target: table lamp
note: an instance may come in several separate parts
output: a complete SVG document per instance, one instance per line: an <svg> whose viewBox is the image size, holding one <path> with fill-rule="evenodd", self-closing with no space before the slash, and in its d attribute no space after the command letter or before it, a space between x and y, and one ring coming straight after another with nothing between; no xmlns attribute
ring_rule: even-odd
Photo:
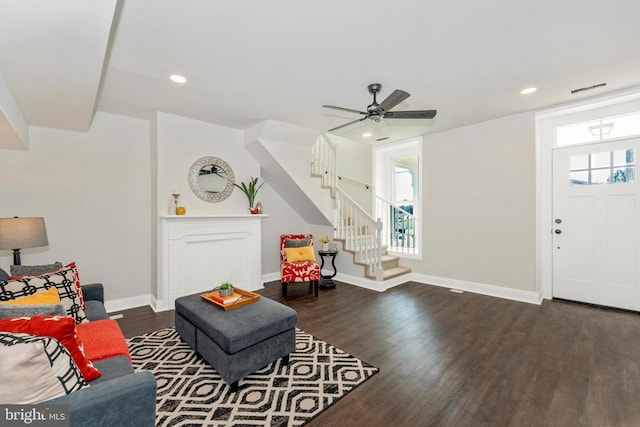
<svg viewBox="0 0 640 427"><path fill-rule="evenodd" d="M39 247L48 245L48 241L45 227L44 218L40 217L16 217L12 218L0 218L0 250L13 250L13 265L21 265L20 254L20 250L26 248Z"/></svg>

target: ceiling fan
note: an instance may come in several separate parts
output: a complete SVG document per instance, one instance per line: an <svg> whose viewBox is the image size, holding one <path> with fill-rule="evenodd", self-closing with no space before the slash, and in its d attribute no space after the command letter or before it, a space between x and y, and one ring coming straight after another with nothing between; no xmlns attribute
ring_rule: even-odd
<svg viewBox="0 0 640 427"><path fill-rule="evenodd" d="M366 112L357 110L329 105L322 105L327 108L359 114L365 116L328 130L328 132L335 131L353 124L359 122L369 119L376 123L381 123L385 119L432 119L436 114L436 110L393 111L391 109L409 97L411 95L404 91L396 89L388 97L378 104L375 96L380 92L382 85L378 83L368 85L368 92L373 95L373 103L368 106Z"/></svg>

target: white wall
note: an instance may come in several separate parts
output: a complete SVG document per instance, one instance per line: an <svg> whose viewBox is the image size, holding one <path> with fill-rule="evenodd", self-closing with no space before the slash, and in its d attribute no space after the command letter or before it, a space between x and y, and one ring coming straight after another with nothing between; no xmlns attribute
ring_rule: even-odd
<svg viewBox="0 0 640 427"><path fill-rule="evenodd" d="M0 217L23 216L44 216L49 242L49 247L23 250L22 263L28 265L55 262L77 262L81 283L102 282L105 286L106 297L111 300L135 297L149 293L151 277L151 230L149 223L151 207L149 127L146 121L97 112L88 133L82 133L44 128L30 128L30 151L0 150L0 169L3 173L0 188ZM0 251L0 265L5 271L12 262L11 251Z"/></svg>
<svg viewBox="0 0 640 427"><path fill-rule="evenodd" d="M284 199L267 184L261 191L258 197L263 204L264 212L268 217L262 220L262 268L263 276L266 276L268 280L279 280L280 276L279 251L280 234L302 234L311 232L311 226L294 210L288 205Z"/></svg>
<svg viewBox="0 0 640 427"><path fill-rule="evenodd" d="M227 162L233 171L236 182L247 182L251 176L259 176L260 169L258 163L243 149L243 131L164 113L157 113L157 139L158 149L157 180L157 211L159 216L169 214L169 206L172 199L171 194L174 188L180 191L180 204L186 208L187 214L223 214L232 213L241 214L248 213L248 202L246 196L236 188L227 199L218 203L211 203L201 200L191 191L188 181L188 173L193 163L203 157L210 156L217 157Z"/></svg>
<svg viewBox="0 0 640 427"><path fill-rule="evenodd" d="M424 172L423 197L423 260L403 260L403 264L411 267L414 273L529 291L536 291L535 154L535 125L533 113L523 113L435 134L423 136Z"/></svg>
<svg viewBox="0 0 640 427"><path fill-rule="evenodd" d="M208 203L197 198L189 188L187 176L192 163L204 156L214 156L225 160L232 168L237 182L260 175L260 167L243 148L243 131L162 113L151 122L98 112L88 133L38 128L31 128L31 147L29 151L0 150L0 168L4 172L0 188L0 217L23 216L45 216L50 247L23 250L22 264L34 264L77 261L82 283L103 282L106 288L107 305L114 309L148 304L150 295L155 295L157 275L158 215L167 215L172 188L181 189L181 202L187 209L187 214L247 213L248 203L245 194L234 190L228 199L219 203ZM309 226L267 183L258 195L269 217L263 220L263 273L279 275L278 249L279 234L293 232L310 232ZM0 267L8 271L12 260L11 251L0 251Z"/></svg>
<svg viewBox="0 0 640 427"><path fill-rule="evenodd" d="M341 189L358 203L366 212L371 213L373 206L373 188L372 153L372 145L358 142L344 138L338 137L331 137L332 141L336 144L337 159L336 159L338 175L343 177L338 183ZM363 184L368 184L368 188Z"/></svg>

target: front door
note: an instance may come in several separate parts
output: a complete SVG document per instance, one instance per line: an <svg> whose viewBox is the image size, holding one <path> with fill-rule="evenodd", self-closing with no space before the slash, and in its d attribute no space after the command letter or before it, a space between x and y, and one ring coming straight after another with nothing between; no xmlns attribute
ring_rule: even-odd
<svg viewBox="0 0 640 427"><path fill-rule="evenodd" d="M640 152L640 139L635 139L558 149L553 152L553 222L551 230L553 234L553 297L640 311L640 287L638 270L640 266L640 187L636 179L636 157Z"/></svg>

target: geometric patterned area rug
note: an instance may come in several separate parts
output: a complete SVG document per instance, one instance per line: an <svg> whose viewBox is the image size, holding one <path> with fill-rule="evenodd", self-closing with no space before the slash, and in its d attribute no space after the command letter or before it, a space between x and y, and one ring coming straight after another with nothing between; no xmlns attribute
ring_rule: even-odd
<svg viewBox="0 0 640 427"><path fill-rule="evenodd" d="M127 340L134 370L150 370L154 375L158 384L156 426L302 426L355 388L377 373L378 369L303 331L296 329L296 351L290 355L289 365L283 365L281 358L240 380L238 392L232 393L228 385L213 368L185 343L180 338L174 328L167 328Z"/></svg>

